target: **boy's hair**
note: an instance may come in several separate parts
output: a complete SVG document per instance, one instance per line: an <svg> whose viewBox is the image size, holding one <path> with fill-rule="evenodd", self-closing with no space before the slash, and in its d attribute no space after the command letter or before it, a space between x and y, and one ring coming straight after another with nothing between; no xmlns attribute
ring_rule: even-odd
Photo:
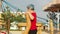
<svg viewBox="0 0 60 34"><path fill-rule="evenodd" d="M27 10L28 9L34 10L34 6L35 5L31 4L27 6Z"/></svg>

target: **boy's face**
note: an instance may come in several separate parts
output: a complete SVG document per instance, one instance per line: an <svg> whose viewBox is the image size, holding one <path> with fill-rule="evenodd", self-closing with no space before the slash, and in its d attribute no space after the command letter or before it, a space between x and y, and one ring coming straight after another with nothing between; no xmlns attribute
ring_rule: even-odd
<svg viewBox="0 0 60 34"><path fill-rule="evenodd" d="M27 8L27 10L31 10L31 8Z"/></svg>

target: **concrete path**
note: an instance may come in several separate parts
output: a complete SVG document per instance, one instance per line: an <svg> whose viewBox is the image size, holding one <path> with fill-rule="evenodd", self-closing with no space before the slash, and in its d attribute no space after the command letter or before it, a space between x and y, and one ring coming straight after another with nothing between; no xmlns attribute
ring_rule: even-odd
<svg viewBox="0 0 60 34"><path fill-rule="evenodd" d="M10 34L22 34L22 32L20 31L10 31ZM48 34L48 33L43 31L42 34Z"/></svg>
<svg viewBox="0 0 60 34"><path fill-rule="evenodd" d="M43 30L42 34L50 34L48 33L44 31Z"/></svg>

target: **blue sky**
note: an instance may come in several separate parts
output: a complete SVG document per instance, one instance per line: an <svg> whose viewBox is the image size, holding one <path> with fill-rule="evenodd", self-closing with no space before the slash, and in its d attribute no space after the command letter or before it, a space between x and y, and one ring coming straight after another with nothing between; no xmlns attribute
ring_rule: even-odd
<svg viewBox="0 0 60 34"><path fill-rule="evenodd" d="M27 5L32 4L36 5L35 6L35 10L37 14L37 16L44 18L48 19L47 18L46 15L48 14L41 9L45 6L43 5L45 5L50 2L52 1L50 0L7 0L8 2L14 6L15 6L23 10L23 11L27 11L26 10ZM39 20L40 20L40 19L39 18Z"/></svg>

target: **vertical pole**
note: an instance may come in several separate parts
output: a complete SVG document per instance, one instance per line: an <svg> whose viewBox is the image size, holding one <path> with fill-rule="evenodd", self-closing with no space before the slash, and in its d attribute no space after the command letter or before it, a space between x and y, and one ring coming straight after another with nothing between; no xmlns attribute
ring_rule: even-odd
<svg viewBox="0 0 60 34"><path fill-rule="evenodd" d="M38 30L37 34L41 34L41 30L40 32L41 28L41 27L38 26L38 28L37 26Z"/></svg>
<svg viewBox="0 0 60 34"><path fill-rule="evenodd" d="M8 34L9 34L10 26L10 19L8 19L7 26L7 30Z"/></svg>
<svg viewBox="0 0 60 34"><path fill-rule="evenodd" d="M42 34L42 27L43 29L42 25L42 23L40 27L39 25L37 28L38 31L37 34Z"/></svg>
<svg viewBox="0 0 60 34"><path fill-rule="evenodd" d="M57 26L58 27L57 29L59 32L59 13L58 15ZM56 10L59 12L59 9Z"/></svg>
<svg viewBox="0 0 60 34"><path fill-rule="evenodd" d="M49 22L50 24L49 23L50 27L50 34L54 34L53 22L50 18Z"/></svg>
<svg viewBox="0 0 60 34"><path fill-rule="evenodd" d="M10 19L7 19L6 24L6 28L7 30L6 29L7 34L9 34L10 28ZM5 18L6 20L6 15Z"/></svg>
<svg viewBox="0 0 60 34"><path fill-rule="evenodd" d="M30 24L30 19L28 14L26 14L26 22L27 20L26 26L27 24L25 32L22 34L28 34L28 33L30 29L31 23Z"/></svg>
<svg viewBox="0 0 60 34"><path fill-rule="evenodd" d="M48 32L50 28L49 27L49 21L48 24Z"/></svg>

